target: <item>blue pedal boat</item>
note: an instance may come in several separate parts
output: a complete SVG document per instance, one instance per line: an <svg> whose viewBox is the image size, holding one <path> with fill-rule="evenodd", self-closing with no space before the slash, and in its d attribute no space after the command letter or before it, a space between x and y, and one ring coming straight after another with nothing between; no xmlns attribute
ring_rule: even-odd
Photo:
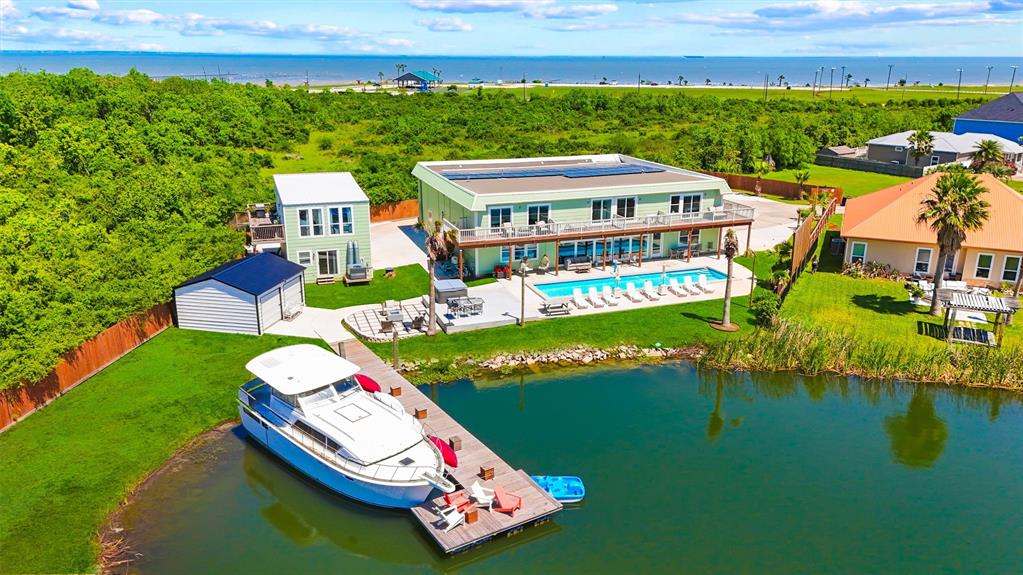
<svg viewBox="0 0 1023 575"><path fill-rule="evenodd" d="M574 476L541 476L531 476L532 480L536 483L558 501L564 503L577 503L583 500L585 496L585 488L581 478Z"/></svg>

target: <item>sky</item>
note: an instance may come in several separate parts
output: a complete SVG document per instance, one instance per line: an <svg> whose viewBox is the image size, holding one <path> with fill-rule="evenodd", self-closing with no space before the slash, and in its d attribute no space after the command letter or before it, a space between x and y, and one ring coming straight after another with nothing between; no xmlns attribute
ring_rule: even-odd
<svg viewBox="0 0 1023 575"><path fill-rule="evenodd" d="M402 0L358 1L218 0L197 1L125 0L0 0L0 50L105 50L280 54L506 55L650 56L661 55L783 56L826 55L865 56L1023 56L1023 0L607 0Z"/></svg>

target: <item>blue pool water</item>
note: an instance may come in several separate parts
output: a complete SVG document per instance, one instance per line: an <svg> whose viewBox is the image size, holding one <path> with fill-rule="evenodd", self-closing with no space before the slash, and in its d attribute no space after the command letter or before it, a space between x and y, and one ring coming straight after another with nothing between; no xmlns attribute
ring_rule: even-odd
<svg viewBox="0 0 1023 575"><path fill-rule="evenodd" d="M595 287L599 293L605 286L626 288L627 283L632 282L637 289L641 289L646 281L651 281L655 287L669 283L670 278L675 278L680 284L684 283L686 277L691 277L695 284L699 275L705 275L708 281L722 280L726 278L725 274L710 268L703 267L691 269L670 271L665 274L659 272L631 275L623 275L617 280L613 277L609 277L581 280L575 280L535 285L535 289L547 297L571 297L574 289L579 288L585 296L590 287Z"/></svg>

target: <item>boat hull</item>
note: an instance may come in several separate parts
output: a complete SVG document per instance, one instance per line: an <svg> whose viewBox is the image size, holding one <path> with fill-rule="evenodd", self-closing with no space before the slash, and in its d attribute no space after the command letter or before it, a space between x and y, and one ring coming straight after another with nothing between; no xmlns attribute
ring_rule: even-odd
<svg viewBox="0 0 1023 575"><path fill-rule="evenodd" d="M389 508L411 508L427 500L435 488L430 484L383 485L360 480L340 472L298 446L273 425L267 424L253 416L241 405L239 409L243 426L250 437L288 464L314 481L339 494L372 505Z"/></svg>

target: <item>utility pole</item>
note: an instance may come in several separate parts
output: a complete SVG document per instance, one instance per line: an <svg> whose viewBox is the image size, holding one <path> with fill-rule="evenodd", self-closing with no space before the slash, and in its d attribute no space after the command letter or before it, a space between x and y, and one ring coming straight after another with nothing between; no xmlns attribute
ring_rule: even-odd
<svg viewBox="0 0 1023 575"><path fill-rule="evenodd" d="M893 66L894 65L890 64L888 66L888 73L886 81L885 91L888 91L892 72Z"/></svg>
<svg viewBox="0 0 1023 575"><path fill-rule="evenodd" d="M816 96L816 91L818 74L819 70L815 69L814 74L814 78L812 86L812 96Z"/></svg>
<svg viewBox="0 0 1023 575"><path fill-rule="evenodd" d="M522 77L523 97L524 104L527 100L526 80L526 76L524 72L523 73Z"/></svg>
<svg viewBox="0 0 1023 575"><path fill-rule="evenodd" d="M963 69L959 68L960 69L957 69L958 74L957 95L957 100L959 100L960 96L961 82Z"/></svg>
<svg viewBox="0 0 1023 575"><path fill-rule="evenodd" d="M987 66L987 80L986 78L984 93L986 94L988 91L989 84L990 82L990 78L993 66L988 65L990 66Z"/></svg>
<svg viewBox="0 0 1023 575"><path fill-rule="evenodd" d="M637 74L637 92L639 92L641 85L641 73Z"/></svg>
<svg viewBox="0 0 1023 575"><path fill-rule="evenodd" d="M1008 90L1011 94L1014 81L1014 80L1018 66L1014 65L1009 66L1012 70L1012 76L1010 81L1009 90Z"/></svg>
<svg viewBox="0 0 1023 575"><path fill-rule="evenodd" d="M833 79L835 68L831 66L831 71L829 85L829 100L832 99L833 85Z"/></svg>
<svg viewBox="0 0 1023 575"><path fill-rule="evenodd" d="M844 86L845 80L845 74L846 66L843 65L841 68L842 72L841 71L840 83L840 87Z"/></svg>
<svg viewBox="0 0 1023 575"><path fill-rule="evenodd" d="M766 103L768 99L768 75L769 74L765 73L764 90L764 97Z"/></svg>

